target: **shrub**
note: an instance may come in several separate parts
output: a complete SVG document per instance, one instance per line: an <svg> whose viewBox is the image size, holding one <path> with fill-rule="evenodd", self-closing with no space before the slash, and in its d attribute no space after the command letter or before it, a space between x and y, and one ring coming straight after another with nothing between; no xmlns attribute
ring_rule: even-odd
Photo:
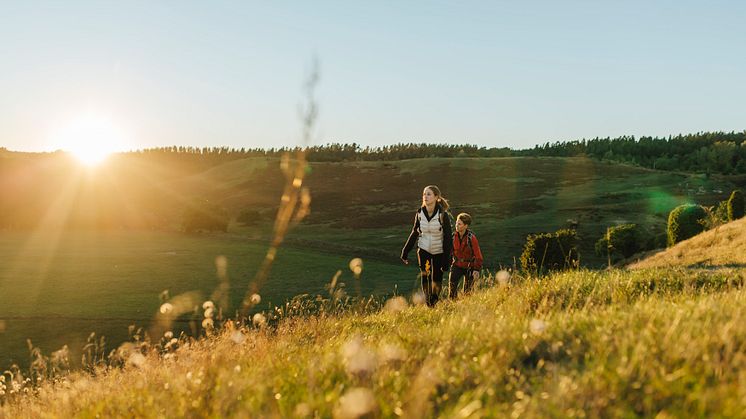
<svg viewBox="0 0 746 419"><path fill-rule="evenodd" d="M260 224L269 220L268 216L266 211L262 211L254 209L245 209L240 212L236 219L237 222L245 226L250 226Z"/></svg>
<svg viewBox="0 0 746 419"><path fill-rule="evenodd" d="M578 267L578 255L576 247L578 238L576 230L568 229L562 229L552 233L529 234L521 256L521 266L524 272L530 273L534 273L538 275L552 271L564 270L570 268Z"/></svg>
<svg viewBox="0 0 746 419"><path fill-rule="evenodd" d="M605 236L596 243L596 252L600 255L606 255L627 258L644 249L643 231L635 224L623 224L621 225L609 227Z"/></svg>
<svg viewBox="0 0 746 419"><path fill-rule="evenodd" d="M707 216L707 212L702 206L694 204L685 204L674 208L669 215L667 231L668 237L668 247L672 246L682 241L692 237L700 233L704 230L704 221Z"/></svg>
<svg viewBox="0 0 746 419"><path fill-rule="evenodd" d="M705 207L706 215L703 221L704 226L706 231L715 228L728 222L729 221L728 214L728 200L724 201L720 201L717 206Z"/></svg>
<svg viewBox="0 0 746 419"><path fill-rule="evenodd" d="M744 215L744 200L743 193L739 190L733 190L727 202L727 215L729 221L733 221L743 217Z"/></svg>
<svg viewBox="0 0 746 419"><path fill-rule="evenodd" d="M229 222L229 218L224 210L215 206L206 204L193 206L185 211L182 225L185 232L190 233L200 231L220 231L227 232Z"/></svg>

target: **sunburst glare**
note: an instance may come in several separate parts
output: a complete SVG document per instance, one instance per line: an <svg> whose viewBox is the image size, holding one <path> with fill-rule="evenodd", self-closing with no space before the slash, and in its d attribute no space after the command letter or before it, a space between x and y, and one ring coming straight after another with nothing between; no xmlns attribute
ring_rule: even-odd
<svg viewBox="0 0 746 419"><path fill-rule="evenodd" d="M127 142L123 132L112 119L107 116L95 113L86 113L71 120L64 126L52 133L50 141L53 146L69 153L86 166L94 166L100 164L112 153L124 150Z"/></svg>

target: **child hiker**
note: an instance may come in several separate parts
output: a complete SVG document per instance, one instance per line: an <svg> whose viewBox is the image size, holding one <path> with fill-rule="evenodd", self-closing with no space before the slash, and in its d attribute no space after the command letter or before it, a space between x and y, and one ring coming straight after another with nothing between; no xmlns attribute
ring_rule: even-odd
<svg viewBox="0 0 746 419"><path fill-rule="evenodd" d="M409 263L407 256L416 243L418 247L417 251L418 263L421 273L421 285L428 306L432 307L437 303L439 294L442 288L443 274L449 268L452 243L452 232L450 220L447 212L449 205L436 185L428 185L423 191L421 208L417 211L414 220L414 225L406 243L401 253L401 259L405 264Z"/></svg>
<svg viewBox="0 0 746 419"><path fill-rule="evenodd" d="M461 277L464 277L464 293L469 293L473 285L474 280L478 278L482 267L483 258L477 238L469 228L472 222L472 217L467 213L460 213L457 217L455 225L456 232L453 236L453 254L451 270L449 277L449 296L452 300L457 297L458 285Z"/></svg>

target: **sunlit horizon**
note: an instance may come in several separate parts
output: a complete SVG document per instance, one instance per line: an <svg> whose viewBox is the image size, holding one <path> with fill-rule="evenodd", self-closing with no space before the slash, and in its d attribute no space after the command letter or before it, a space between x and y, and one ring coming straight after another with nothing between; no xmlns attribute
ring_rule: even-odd
<svg viewBox="0 0 746 419"><path fill-rule="evenodd" d="M75 117L66 122L60 127L53 129L48 140L49 146L55 150L61 150L71 155L83 165L91 167L101 164L113 153L124 151L128 148L127 144L131 142L118 123L110 116L101 113L91 112L86 112Z"/></svg>

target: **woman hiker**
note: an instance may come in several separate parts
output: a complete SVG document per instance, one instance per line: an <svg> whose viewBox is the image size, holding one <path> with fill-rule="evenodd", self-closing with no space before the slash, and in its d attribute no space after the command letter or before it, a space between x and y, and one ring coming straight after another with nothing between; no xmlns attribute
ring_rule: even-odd
<svg viewBox="0 0 746 419"><path fill-rule="evenodd" d="M418 264L421 272L421 286L428 306L433 307L437 302L442 286L444 272L448 270L451 261L452 239L452 230L449 216L447 212L449 205L437 186L429 185L424 188L422 198L422 205L415 215L413 228L401 253L401 259L405 264L409 263L408 257L409 253L416 243L417 249Z"/></svg>

